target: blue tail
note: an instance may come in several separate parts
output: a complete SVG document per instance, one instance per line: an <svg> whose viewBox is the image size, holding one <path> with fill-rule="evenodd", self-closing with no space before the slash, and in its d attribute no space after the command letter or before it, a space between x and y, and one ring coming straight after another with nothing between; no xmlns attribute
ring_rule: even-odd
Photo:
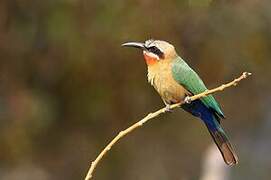
<svg viewBox="0 0 271 180"><path fill-rule="evenodd" d="M213 110L207 107L199 100L195 100L189 104L183 104L182 107L184 110L201 119L205 124L208 130L216 144L221 153L226 164L230 165L234 165L238 163L238 159L231 145L225 132L220 124L220 120Z"/></svg>

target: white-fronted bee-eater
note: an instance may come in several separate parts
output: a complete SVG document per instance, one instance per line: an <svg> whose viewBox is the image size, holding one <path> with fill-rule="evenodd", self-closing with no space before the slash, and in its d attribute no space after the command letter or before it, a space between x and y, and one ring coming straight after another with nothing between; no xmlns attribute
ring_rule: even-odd
<svg viewBox="0 0 271 180"><path fill-rule="evenodd" d="M174 46L167 42L159 40L148 40L144 43L136 42L128 42L123 44L124 47L134 47L142 50L148 69L148 80L159 94L167 107L172 104L184 101L187 102L180 106L186 111L199 118L203 121L217 146L221 153L226 164L230 165L234 165L238 163L238 158L232 146L229 141L228 137L222 127L220 120L224 118L224 115L219 104L212 95L209 95L200 99L190 102L189 101L190 96L198 94L207 90L206 86L198 75L176 52Z"/></svg>

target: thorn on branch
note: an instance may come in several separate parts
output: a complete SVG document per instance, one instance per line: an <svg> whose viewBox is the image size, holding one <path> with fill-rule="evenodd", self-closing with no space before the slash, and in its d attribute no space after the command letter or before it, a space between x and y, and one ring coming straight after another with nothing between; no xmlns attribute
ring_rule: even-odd
<svg viewBox="0 0 271 180"><path fill-rule="evenodd" d="M221 91L223 91L225 89L226 85L224 84L222 84L219 89Z"/></svg>
<svg viewBox="0 0 271 180"><path fill-rule="evenodd" d="M120 131L119 134L121 136L123 136L124 132L125 131Z"/></svg>
<svg viewBox="0 0 271 180"><path fill-rule="evenodd" d="M148 117L152 116L152 113L150 113L146 116Z"/></svg>

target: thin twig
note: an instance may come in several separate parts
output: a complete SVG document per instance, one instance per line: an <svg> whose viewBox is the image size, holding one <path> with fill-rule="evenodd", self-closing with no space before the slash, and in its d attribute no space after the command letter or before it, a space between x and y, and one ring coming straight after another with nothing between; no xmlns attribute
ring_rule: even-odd
<svg viewBox="0 0 271 180"><path fill-rule="evenodd" d="M105 154L112 148L112 146L122 138L128 134L141 126L148 121L158 116L163 113L167 112L167 108L163 108L155 112L149 114L145 117L136 123L124 130L119 132L119 134L106 146L98 156L91 164L91 165L85 178L85 180L90 180L96 167ZM248 77L252 73L244 72L241 76L226 84L224 84L216 88L210 90L206 90L206 91L196 95L190 97L189 100L192 101L196 100L201 98L219 91L223 91L224 89L232 86L236 86L240 81ZM180 103L174 104L170 106L170 109L173 109L185 103L186 102L182 102Z"/></svg>

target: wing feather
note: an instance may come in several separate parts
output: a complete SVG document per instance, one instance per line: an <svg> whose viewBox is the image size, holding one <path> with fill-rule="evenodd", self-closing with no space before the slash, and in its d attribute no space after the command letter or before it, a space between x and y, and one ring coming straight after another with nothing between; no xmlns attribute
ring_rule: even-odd
<svg viewBox="0 0 271 180"><path fill-rule="evenodd" d="M180 84L193 94L198 94L207 90L206 86L196 72L191 68L189 66L184 60L179 57L173 62L172 66L172 70L173 78ZM201 98L201 100L204 104L205 105L215 111L216 114L223 118L225 117L218 103L212 95L208 95L208 96Z"/></svg>

